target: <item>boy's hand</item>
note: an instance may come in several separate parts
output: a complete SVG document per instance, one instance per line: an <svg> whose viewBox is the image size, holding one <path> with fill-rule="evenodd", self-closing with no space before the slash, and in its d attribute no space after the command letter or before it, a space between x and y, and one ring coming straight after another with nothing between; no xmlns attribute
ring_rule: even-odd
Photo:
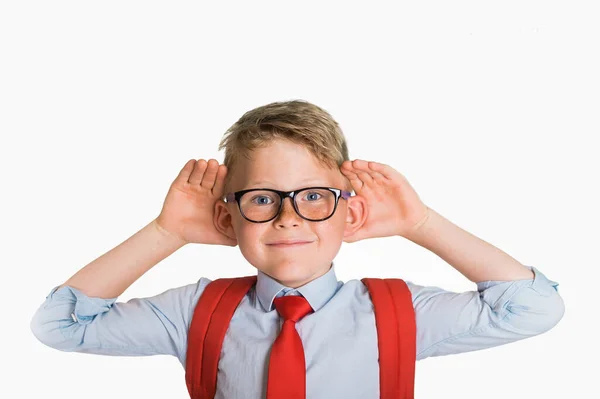
<svg viewBox="0 0 600 399"><path fill-rule="evenodd" d="M171 185L163 205L162 211L156 220L159 227L189 243L195 243L236 246L238 242L222 234L214 227L213 215L216 202L222 198L224 179L227 172L225 165L219 165L217 160L211 159L207 162L203 159L196 160L192 159L187 162Z"/></svg>
<svg viewBox="0 0 600 399"><path fill-rule="evenodd" d="M341 165L340 170L350 181L356 194L363 197L367 203L367 219L360 229L350 236L344 238L344 242L353 242L367 238L382 237L398 235L408 237L416 231L427 219L429 215L429 209L422 201L403 175L388 165L360 160L346 161Z"/></svg>

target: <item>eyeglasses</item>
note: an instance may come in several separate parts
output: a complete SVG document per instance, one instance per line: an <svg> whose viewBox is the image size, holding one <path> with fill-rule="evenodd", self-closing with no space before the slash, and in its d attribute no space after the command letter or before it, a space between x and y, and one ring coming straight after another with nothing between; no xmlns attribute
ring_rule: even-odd
<svg viewBox="0 0 600 399"><path fill-rule="evenodd" d="M335 188L323 187L309 187L291 191L284 191L262 188L249 189L227 194L224 199L228 203L236 201L241 214L247 220L254 223L263 223L275 219L281 212L285 198L290 197L296 213L302 218L309 221L324 221L331 217L335 212L340 197L347 200L351 196L351 192Z"/></svg>

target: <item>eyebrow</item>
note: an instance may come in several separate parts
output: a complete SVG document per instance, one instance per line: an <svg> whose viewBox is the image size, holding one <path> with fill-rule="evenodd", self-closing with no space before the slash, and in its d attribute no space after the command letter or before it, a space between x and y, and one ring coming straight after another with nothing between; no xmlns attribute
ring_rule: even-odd
<svg viewBox="0 0 600 399"><path fill-rule="evenodd" d="M299 182L299 186L297 187L324 186L328 187L331 186L327 183L323 183L322 181L317 181L314 179L304 179ZM248 183L247 187L250 188L255 188L255 186L258 186L266 188L275 186L275 185L267 181L260 180L258 181L252 181Z"/></svg>

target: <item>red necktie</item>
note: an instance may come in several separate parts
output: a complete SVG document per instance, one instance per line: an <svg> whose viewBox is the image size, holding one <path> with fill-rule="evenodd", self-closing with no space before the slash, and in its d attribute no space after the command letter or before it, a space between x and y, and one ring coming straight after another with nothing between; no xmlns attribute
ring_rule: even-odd
<svg viewBox="0 0 600 399"><path fill-rule="evenodd" d="M267 391L266 399L306 399L306 370L303 346L299 335L295 327L296 322L313 311L306 298L299 296L282 296L274 299L274 304L279 314L284 320L281 332L273 344L269 361Z"/></svg>

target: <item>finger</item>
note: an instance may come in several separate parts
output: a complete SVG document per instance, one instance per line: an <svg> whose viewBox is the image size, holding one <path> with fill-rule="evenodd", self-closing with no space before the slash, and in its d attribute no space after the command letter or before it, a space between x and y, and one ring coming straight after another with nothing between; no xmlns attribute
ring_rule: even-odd
<svg viewBox="0 0 600 399"><path fill-rule="evenodd" d="M385 164L374 162L369 162L368 167L372 170L381 174L386 178L388 179L392 179L399 176L401 174L393 168Z"/></svg>
<svg viewBox="0 0 600 399"><path fill-rule="evenodd" d="M351 161L347 160L345 162L344 160L340 166L340 169L344 169L349 170L347 169L352 169L352 165Z"/></svg>
<svg viewBox="0 0 600 399"><path fill-rule="evenodd" d="M344 174L350 182L355 192L358 194L360 193L364 184L357 174L352 171L344 171Z"/></svg>
<svg viewBox="0 0 600 399"><path fill-rule="evenodd" d="M371 185L375 182L380 183L386 183L389 178L379 171L384 170L380 167L382 166L386 167L388 165L381 164L374 162L370 162L362 160L354 160L349 167L351 171L359 175L359 176L366 184ZM395 170L389 167L388 168L395 172Z"/></svg>
<svg viewBox="0 0 600 399"><path fill-rule="evenodd" d="M352 173L358 176L365 184L372 185L375 183L382 184L387 183L388 179L384 177L381 173L372 171L364 172L360 170L355 170L351 171L344 172L344 174Z"/></svg>
<svg viewBox="0 0 600 399"><path fill-rule="evenodd" d="M207 167L205 171L200 184L202 188L212 189L214 185L218 169L219 164L217 160L213 159L208 159Z"/></svg>
<svg viewBox="0 0 600 399"><path fill-rule="evenodd" d="M356 174L356 172L352 166L351 164L342 164L340 167L340 171L343 175L347 176L350 174Z"/></svg>
<svg viewBox="0 0 600 399"><path fill-rule="evenodd" d="M368 162L364 160L357 159L352 162L352 164L354 171L365 184L369 185L369 186L373 184L373 179L370 174L370 171L368 167Z"/></svg>
<svg viewBox="0 0 600 399"><path fill-rule="evenodd" d="M371 170L370 174L374 181L378 183L385 183L387 179L386 180L385 176L378 172L372 171Z"/></svg>
<svg viewBox="0 0 600 399"><path fill-rule="evenodd" d="M202 180L202 178L207 167L207 163L208 162L203 159L198 159L198 160L195 164L194 169L188 181L190 184L195 185L199 185Z"/></svg>
<svg viewBox="0 0 600 399"><path fill-rule="evenodd" d="M219 165L217 173L216 178L215 184L212 190L213 195L221 197L223 194L223 192L225 177L227 173L227 167L223 164Z"/></svg>
<svg viewBox="0 0 600 399"><path fill-rule="evenodd" d="M354 161L344 161L340 167L340 171L343 172L350 172L356 174L361 171L368 171L368 167L366 167L364 163L362 164L356 160Z"/></svg>
<svg viewBox="0 0 600 399"><path fill-rule="evenodd" d="M368 166L368 162L364 160L359 159L355 159L352 163L352 166L356 169L367 171L369 169Z"/></svg>
<svg viewBox="0 0 600 399"><path fill-rule="evenodd" d="M354 170L354 169L351 164L345 164L345 163L340 166L340 172L344 173L345 174L350 173L348 172L355 173Z"/></svg>
<svg viewBox="0 0 600 399"><path fill-rule="evenodd" d="M187 183L190 175L193 170L194 166L194 163L197 161L194 159L189 159L179 173L175 180L175 182L183 184L183 183Z"/></svg>
<svg viewBox="0 0 600 399"><path fill-rule="evenodd" d="M370 174L370 172L366 172L361 170L358 170L357 173L358 177L366 184L370 186L373 185L374 182L372 177Z"/></svg>

